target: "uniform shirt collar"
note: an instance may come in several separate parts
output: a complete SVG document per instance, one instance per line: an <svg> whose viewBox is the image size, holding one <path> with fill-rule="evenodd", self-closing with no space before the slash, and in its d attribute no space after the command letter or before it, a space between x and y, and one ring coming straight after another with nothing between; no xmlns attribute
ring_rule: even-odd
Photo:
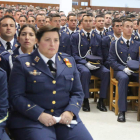
<svg viewBox="0 0 140 140"><path fill-rule="evenodd" d="M104 30L102 31L97 30L97 28L94 30L96 30L99 35L100 35L100 33L101 31L103 36Z"/></svg>
<svg viewBox="0 0 140 140"><path fill-rule="evenodd" d="M70 27L67 27L68 30L70 34L73 32L75 33L76 31L76 29L73 31L68 28Z"/></svg>
<svg viewBox="0 0 140 140"><path fill-rule="evenodd" d="M120 39L114 35L116 34L113 34L113 35L116 41L117 40Z"/></svg>
<svg viewBox="0 0 140 140"><path fill-rule="evenodd" d="M24 54L21 49L21 46L18 50L20 55L23 54Z"/></svg>
<svg viewBox="0 0 140 140"><path fill-rule="evenodd" d="M6 51L7 49L7 44L6 46L7 41L6 41L0 37L0 40L3 45L5 49ZM14 42L14 38L10 41L11 45L11 49L12 49Z"/></svg>
<svg viewBox="0 0 140 140"><path fill-rule="evenodd" d="M39 50L38 48L38 52L45 63L46 65L48 61L51 60L54 62L55 65L55 63L56 54L50 59L43 55Z"/></svg>
<svg viewBox="0 0 140 140"><path fill-rule="evenodd" d="M122 35L122 38L127 45L127 39L125 39ZM129 44L130 46L131 37L129 40Z"/></svg>
<svg viewBox="0 0 140 140"><path fill-rule="evenodd" d="M82 30L86 36L87 37L88 36L86 31L83 29ZM90 34L90 39L91 37L91 36L93 29L89 32Z"/></svg>
<svg viewBox="0 0 140 140"><path fill-rule="evenodd" d="M108 29L108 32L110 27L106 28L107 27L104 27L105 30Z"/></svg>

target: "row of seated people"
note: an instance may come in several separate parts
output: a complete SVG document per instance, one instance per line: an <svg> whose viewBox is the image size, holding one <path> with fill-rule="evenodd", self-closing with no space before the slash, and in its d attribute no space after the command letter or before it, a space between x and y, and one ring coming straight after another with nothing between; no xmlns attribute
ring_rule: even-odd
<svg viewBox="0 0 140 140"><path fill-rule="evenodd" d="M65 28L69 31L62 31L59 33L60 37L60 41L59 52L68 54L73 56L76 62L78 69L80 73L81 82L83 89L85 95L83 105L83 111L90 111L89 100L88 102L89 94L89 84L91 75L95 75L101 79L100 96L99 101L97 104L97 108L101 111L107 111L103 101L107 96L107 92L109 84L110 76L109 72L110 65L114 69L115 73L115 77L119 82L119 99L118 106L119 104L119 109L118 122L125 122L125 113L127 110L126 98L127 96L127 86L130 78L131 79L138 82L138 74L134 73L126 65L127 61L132 60L138 60L139 54L139 48L140 44L138 40L138 35L132 35L133 29L133 24L131 20L127 19L123 22L118 19L114 19L112 23L112 29L114 32L113 34L108 36L106 31L99 32L98 29L92 30L92 23L93 18L89 15L84 15L82 19L82 29L77 32L75 27L74 34L69 28ZM27 53L29 54L33 52L37 45L36 44L37 42L35 37L36 33L35 27L31 25L23 25L19 31L18 42L14 37L16 30L15 22L13 18L9 16L6 16L0 19L0 34L1 32L0 44L1 58L0 65L7 73L7 79L9 80L10 73L13 66L13 61L14 63L16 56ZM101 57L103 61L99 67L95 65L85 59L88 54L90 54ZM50 22L52 26L60 28L60 16L56 14L52 15ZM104 18L101 14L95 18L99 21L102 21L100 26L104 29L104 25L102 23ZM73 20L75 24L74 25L76 28L76 16L72 14L69 15L69 20ZM115 43L117 39L117 48L116 50ZM31 64L26 63L27 67Z"/></svg>

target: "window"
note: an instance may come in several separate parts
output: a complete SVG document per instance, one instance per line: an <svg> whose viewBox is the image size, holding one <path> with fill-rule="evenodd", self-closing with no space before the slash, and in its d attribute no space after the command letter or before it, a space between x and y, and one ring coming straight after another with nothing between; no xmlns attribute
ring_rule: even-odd
<svg viewBox="0 0 140 140"><path fill-rule="evenodd" d="M78 2L72 2L72 5L78 5Z"/></svg>
<svg viewBox="0 0 140 140"><path fill-rule="evenodd" d="M81 2L81 6L88 6L88 2Z"/></svg>

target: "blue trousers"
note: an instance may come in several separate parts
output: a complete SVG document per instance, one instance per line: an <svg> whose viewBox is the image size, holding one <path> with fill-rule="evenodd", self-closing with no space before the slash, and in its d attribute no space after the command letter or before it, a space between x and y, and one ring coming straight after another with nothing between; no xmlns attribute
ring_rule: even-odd
<svg viewBox="0 0 140 140"><path fill-rule="evenodd" d="M93 75L100 78L101 79L100 94L100 98L105 98L107 97L107 93L110 79L110 72L106 67L102 65L99 69L90 71L85 65L81 64L77 64L77 67L80 73L81 82L85 96L85 98L89 98L89 84L91 76L92 75Z"/></svg>
<svg viewBox="0 0 140 140"><path fill-rule="evenodd" d="M88 131L82 122L80 122L73 128L69 128L65 125L59 124L53 125L55 126L48 127L44 126L44 127L40 129L41 128L24 128L16 129L12 129L11 132L14 138L14 140L93 140L93 139Z"/></svg>
<svg viewBox="0 0 140 140"><path fill-rule="evenodd" d="M128 76L125 72L121 71L114 71L114 75L115 77L118 81L118 88L119 98L118 103L119 111L127 111L127 97L128 87L129 81L136 82L138 82L138 74L133 74L130 76Z"/></svg>
<svg viewBox="0 0 140 140"><path fill-rule="evenodd" d="M0 140L10 140L10 139L5 131L5 129L3 128L1 129L0 130Z"/></svg>

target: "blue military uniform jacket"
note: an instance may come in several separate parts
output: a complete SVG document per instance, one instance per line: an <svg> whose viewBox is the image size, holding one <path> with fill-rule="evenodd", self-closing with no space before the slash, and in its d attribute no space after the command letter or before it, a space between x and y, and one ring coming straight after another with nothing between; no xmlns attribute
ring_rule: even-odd
<svg viewBox="0 0 140 140"><path fill-rule="evenodd" d="M11 74L9 82L9 89L10 101L14 109L13 109L9 118L9 127L12 128L35 127L41 128L44 126L37 120L42 112L45 112L57 117L58 117L65 111L70 111L75 114L75 118L79 123L80 121L78 114L82 104L84 96L82 88L80 81L79 74L74 60L71 56L64 53L56 53L56 66L57 70L56 74L56 78L54 78L50 71L48 67L40 56L37 49L33 53L29 55L27 54L21 55L16 58Z"/></svg>
<svg viewBox="0 0 140 140"><path fill-rule="evenodd" d="M77 32L73 34L72 34L71 38L72 54L74 57L77 64L85 64L88 62L85 59L80 57L79 52L80 49L80 52L82 56L82 57L85 56L88 50L91 49L93 55L99 56L102 57L101 46L101 39L100 35L99 35L93 31L92 31L91 35L90 42L88 41L86 36L83 31L82 29L80 32L81 39L80 48L79 50L78 48L79 40L79 33Z"/></svg>
<svg viewBox="0 0 140 140"><path fill-rule="evenodd" d="M127 46L123 39L122 40L122 36L118 41L117 46L118 53L120 57L123 61L124 62L126 63L127 61L128 56L130 56L132 60L137 60L138 62L139 58L139 49L140 43L131 38L130 46L128 49ZM110 50L109 53L110 66L116 71L123 71L123 70L126 66L126 65L122 63L116 54L115 47L115 42L114 40L111 44Z"/></svg>
<svg viewBox="0 0 140 140"><path fill-rule="evenodd" d="M115 40L115 39L114 35L109 35L102 38L102 45L101 49L102 47L103 61L105 67L106 65L106 68L110 69L109 60L109 51L111 43L111 42Z"/></svg>
<svg viewBox="0 0 140 140"><path fill-rule="evenodd" d="M19 44L15 38L14 41L12 48L13 51L17 48ZM0 54L5 51L8 51L6 50L5 49L2 43L1 42L0 40Z"/></svg>
<svg viewBox="0 0 140 140"><path fill-rule="evenodd" d="M8 107L9 109L8 100L8 94L7 85L7 81L6 72L0 68L0 140L1 138L1 137L4 131L2 130L4 130L6 125L6 121L8 117Z"/></svg>
<svg viewBox="0 0 140 140"><path fill-rule="evenodd" d="M60 41L59 50L57 51L61 52L66 53L70 55L71 55L71 51L70 42L70 38L69 34L68 34L63 31L61 32L60 33Z"/></svg>
<svg viewBox="0 0 140 140"><path fill-rule="evenodd" d="M137 31L136 33L132 33L132 38L137 41L140 41L140 38Z"/></svg>
<svg viewBox="0 0 140 140"><path fill-rule="evenodd" d="M109 35L109 33L104 30L104 33L102 34L102 38ZM94 32L98 34L95 28L94 31Z"/></svg>
<svg viewBox="0 0 140 140"><path fill-rule="evenodd" d="M10 75L11 69L11 67L15 59L19 54L19 51L18 50L20 46L19 46L14 50L12 55L7 51L2 52L0 56L1 60L0 63L0 67L4 70L6 71L7 75L7 80L8 80Z"/></svg>
<svg viewBox="0 0 140 140"><path fill-rule="evenodd" d="M113 27L109 27L109 31L106 33L109 35L113 35L114 33L113 29L111 28Z"/></svg>

